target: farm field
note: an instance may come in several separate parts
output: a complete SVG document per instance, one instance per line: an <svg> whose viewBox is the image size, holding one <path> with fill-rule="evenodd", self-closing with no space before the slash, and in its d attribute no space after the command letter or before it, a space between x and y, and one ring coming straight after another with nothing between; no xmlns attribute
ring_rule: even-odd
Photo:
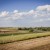
<svg viewBox="0 0 50 50"><path fill-rule="evenodd" d="M34 38L32 39L36 38L48 36L50 36L50 32L47 32L43 33L36 33L24 34L15 35L11 35L7 36L9 35L5 36L0 36L0 44L9 43L19 41L29 39L30 39Z"/></svg>
<svg viewBox="0 0 50 50"><path fill-rule="evenodd" d="M39 29L35 28L37 29L33 28L0 28L0 50L44 50L42 49L46 50L50 50L50 28L45 28L47 27L43 28L37 28Z"/></svg>
<svg viewBox="0 0 50 50"><path fill-rule="evenodd" d="M26 40L17 42L10 43L4 44L0 44L0 50L50 50L50 36L46 37L44 37L33 39Z"/></svg>

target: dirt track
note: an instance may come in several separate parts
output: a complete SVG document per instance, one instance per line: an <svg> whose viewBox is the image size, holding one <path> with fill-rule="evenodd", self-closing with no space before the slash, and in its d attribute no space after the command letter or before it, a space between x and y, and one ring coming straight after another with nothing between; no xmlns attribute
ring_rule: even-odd
<svg viewBox="0 0 50 50"><path fill-rule="evenodd" d="M30 39L30 40L20 41L20 42L8 43L8 44L0 44L0 50L32 50L33 48L37 48L37 50L39 50L37 47L39 47L40 48L40 46L42 46L41 48L43 48L43 49L40 49L40 50L50 50L50 36L47 37L41 37L42 38ZM47 44L49 44L48 46ZM45 44L46 46L44 46ZM47 49L47 48L49 48ZM36 50L36 49L35 49Z"/></svg>

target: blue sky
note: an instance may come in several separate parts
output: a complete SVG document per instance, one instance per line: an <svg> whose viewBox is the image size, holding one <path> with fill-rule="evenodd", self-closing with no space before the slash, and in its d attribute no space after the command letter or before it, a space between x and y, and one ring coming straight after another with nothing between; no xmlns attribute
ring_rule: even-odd
<svg viewBox="0 0 50 50"><path fill-rule="evenodd" d="M23 11L27 11L33 9L35 9L37 6L42 5L50 4L50 0L0 0L0 11L5 10L7 10L12 11L17 9L18 10Z"/></svg>
<svg viewBox="0 0 50 50"><path fill-rule="evenodd" d="M44 26L50 26L50 0L0 0L0 27L31 27Z"/></svg>

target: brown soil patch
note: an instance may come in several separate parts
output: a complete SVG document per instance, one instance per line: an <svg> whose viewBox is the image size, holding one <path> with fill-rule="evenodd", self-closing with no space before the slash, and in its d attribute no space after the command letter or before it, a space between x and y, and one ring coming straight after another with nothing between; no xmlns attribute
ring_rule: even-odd
<svg viewBox="0 0 50 50"><path fill-rule="evenodd" d="M42 38L30 39L31 40L19 41L20 42L8 43L8 44L0 44L0 50L41 50L41 48L43 48L42 50L49 50L50 49L50 45L47 45L47 44L50 44L50 36L47 37L41 37ZM38 49L38 46L40 49ZM43 49L46 48L46 49ZM41 47L40 47L41 46ZM49 47L49 48L48 47ZM48 48L48 49L47 48Z"/></svg>

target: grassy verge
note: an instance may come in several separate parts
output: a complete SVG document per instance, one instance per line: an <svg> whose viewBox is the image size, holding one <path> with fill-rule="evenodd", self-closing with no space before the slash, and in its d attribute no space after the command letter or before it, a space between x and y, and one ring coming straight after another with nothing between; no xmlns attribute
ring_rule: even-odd
<svg viewBox="0 0 50 50"><path fill-rule="evenodd" d="M41 37L50 36L50 32L45 32L47 33L39 33L35 34L37 33L33 34L35 33L25 34L16 35L6 36L0 36L0 44L11 43L12 42L24 40L33 38L37 38Z"/></svg>

